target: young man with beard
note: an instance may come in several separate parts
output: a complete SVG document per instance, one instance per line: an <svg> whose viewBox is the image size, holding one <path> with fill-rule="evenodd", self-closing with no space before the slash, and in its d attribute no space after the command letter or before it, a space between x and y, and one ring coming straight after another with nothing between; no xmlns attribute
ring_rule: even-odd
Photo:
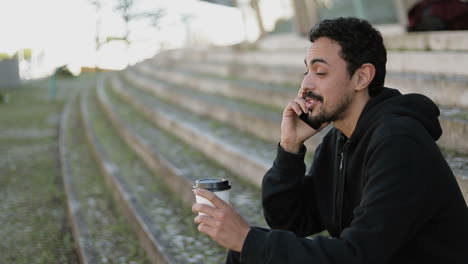
<svg viewBox="0 0 468 264"><path fill-rule="evenodd" d="M321 22L309 32L311 44L305 58L306 70L298 95L284 110L277 156L272 167L265 175L262 185L262 198L265 217L272 230L249 226L233 208L205 190L195 190L196 194L211 200L216 207L194 203L193 211L206 213L195 218L199 230L230 250L227 263L255 264L260 263L318 263L388 263L392 264L417 263L468 263L468 209L452 172L435 143L442 133L438 119L439 111L436 105L425 96L413 94L403 95L395 89L384 88L386 53L381 34L366 21L353 18L340 18ZM304 142L330 123L334 125L316 149L311 169L306 173ZM327 230L331 236L317 236L311 239L305 237ZM304 113L315 130L298 117Z"/></svg>

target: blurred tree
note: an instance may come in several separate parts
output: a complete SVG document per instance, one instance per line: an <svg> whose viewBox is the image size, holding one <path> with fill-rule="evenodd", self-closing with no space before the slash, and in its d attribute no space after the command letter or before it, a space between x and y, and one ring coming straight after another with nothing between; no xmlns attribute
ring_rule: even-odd
<svg viewBox="0 0 468 264"><path fill-rule="evenodd" d="M328 8L327 6L333 7L334 1L330 0L293 0L294 15L293 17L297 33L302 36L306 36L313 25L319 21L320 16L318 12L318 7L321 6Z"/></svg>
<svg viewBox="0 0 468 264"><path fill-rule="evenodd" d="M133 20L139 16L135 13L133 11L136 1L134 0L118 0L117 6L115 8L116 11L120 12L121 16L125 23L125 30L123 38L128 44L128 38L130 33L129 30L129 23Z"/></svg>
<svg viewBox="0 0 468 264"><path fill-rule="evenodd" d="M263 20L260 8L259 3L260 0L251 0L251 6L255 12L260 33L259 38L261 38L265 36L266 35L266 31L264 27Z"/></svg>
<svg viewBox="0 0 468 264"><path fill-rule="evenodd" d="M195 16L191 14L187 13L183 13L185 14L181 14L180 18L185 27L186 33L186 45L189 46L192 42L192 35L190 27L190 22Z"/></svg>
<svg viewBox="0 0 468 264"><path fill-rule="evenodd" d="M1 60L10 59L11 57L9 54L5 53L0 53L0 62Z"/></svg>
<svg viewBox="0 0 468 264"><path fill-rule="evenodd" d="M19 59L26 60L31 60L32 56L32 50L30 49L22 49L18 51L12 56L13 58L15 57Z"/></svg>
<svg viewBox="0 0 468 264"><path fill-rule="evenodd" d="M141 15L149 20L150 24L156 29L159 29L161 20L166 14L165 10L161 9L157 9L152 12L146 12Z"/></svg>
<svg viewBox="0 0 468 264"><path fill-rule="evenodd" d="M165 15L165 11L162 9L157 9L150 12L135 12L135 6L138 0L117 0L117 4L114 9L119 12L125 24L124 36L120 39L125 41L127 46L127 54L130 43L130 38L129 40L130 32L130 28L129 26L132 21L143 18L149 19L150 25L158 29L161 18ZM114 38L110 40L115 40ZM128 66L128 59L127 64Z"/></svg>
<svg viewBox="0 0 468 264"><path fill-rule="evenodd" d="M101 0L91 0L90 3L95 8L96 14L96 18L95 45L95 57L96 55L95 62L95 68L97 72L99 69L99 51L102 44L100 33L101 17L101 11L103 4Z"/></svg>
<svg viewBox="0 0 468 264"><path fill-rule="evenodd" d="M127 40L123 37L117 36L107 36L105 40L106 43L113 41L125 41Z"/></svg>

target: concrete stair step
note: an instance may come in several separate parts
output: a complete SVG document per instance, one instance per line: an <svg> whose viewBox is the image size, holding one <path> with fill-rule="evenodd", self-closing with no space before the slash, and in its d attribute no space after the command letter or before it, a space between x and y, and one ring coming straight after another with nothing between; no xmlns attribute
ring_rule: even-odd
<svg viewBox="0 0 468 264"><path fill-rule="evenodd" d="M138 69L148 68L154 71L178 69L182 71L220 77L230 79L242 79L267 84L271 84L285 86L297 89L303 79L304 67L289 67L262 65L250 64L242 64L202 61L198 61L194 60L187 63L177 63L179 62L166 63L160 60L149 60L135 66Z"/></svg>
<svg viewBox="0 0 468 264"><path fill-rule="evenodd" d="M70 155L69 149L70 147L70 125L68 121L72 118L71 113L73 106L73 100L70 100L66 105L61 117L60 130L60 141L59 145L60 155L60 160L65 191L67 198L68 217L71 224L73 235L77 250L76 251L81 262L86 263L97 263L99 257L98 248L94 247L91 237L91 233L89 225L86 220L84 211L81 207L81 202L75 183L73 183L72 168L68 155ZM77 120L76 116L74 120ZM84 154L83 157L87 157Z"/></svg>
<svg viewBox="0 0 468 264"><path fill-rule="evenodd" d="M153 59L162 63L168 63L166 64L176 63L184 61L190 61L231 64L250 65L272 66L295 67L301 67L301 71L304 69L303 62L305 54L305 51L293 51L295 52L281 51L276 52L260 50L250 51L245 51L229 50L225 49L221 50L196 50L185 49L181 50L175 50L167 51L159 54Z"/></svg>
<svg viewBox="0 0 468 264"><path fill-rule="evenodd" d="M398 55L402 61L394 60L389 57L387 68L386 86L398 88L404 93L415 92L424 94L431 98L439 105L450 107L468 108L468 65L464 68L463 64L468 60L464 60L468 53L463 54L453 53L448 57L435 58L425 57L424 53L412 52ZM230 78L250 80L259 82L279 84L287 88L299 87L303 77L304 66L302 62L303 58L298 55L291 55L296 58L294 63L264 63L260 59L246 62L236 58L244 56L240 54L232 54L231 58L226 60L216 57L216 54L210 54L213 60L201 55L191 54L192 59L182 56L183 51L173 52L174 58L166 60L167 54L144 63L139 69L160 69L166 67L181 69L189 72L217 75L224 78ZM420 67L430 67L445 67L442 65L448 65L461 69L446 71L439 69L416 70ZM402 64L406 68L393 67L398 63ZM183 59L184 63L179 63L179 56ZM289 59L282 55L283 60ZM272 58L277 56L272 54ZM414 65L415 70L411 70Z"/></svg>
<svg viewBox="0 0 468 264"><path fill-rule="evenodd" d="M273 104L279 109L274 113L278 116L281 116L281 110L290 100L296 96L296 91L290 87L281 90L281 86L266 85L256 82L241 80L230 80L190 71L179 71L176 66L169 68L158 68L156 70L149 65L140 65L136 67L138 71L144 74L163 81L206 93L218 94L224 96L232 98L240 98L244 100L250 100L259 104ZM461 153L468 153L468 142L465 140L468 129L468 118L467 111L459 108L444 108L441 114L440 120L444 133L439 142L440 146L447 149L451 149ZM440 92L440 89L425 87L427 89L413 89L409 90L399 89L404 93L424 93L436 102L441 101L460 99L460 97L448 95ZM460 86L452 88L455 92L462 91L463 87ZM457 115L452 115L448 113L460 113ZM309 146L315 148L316 143ZM465 113L464 118L459 117ZM274 125L269 128L275 129ZM280 120L276 124L280 125ZM468 89L465 89L467 93L468 96ZM421 85L416 86L421 88Z"/></svg>
<svg viewBox="0 0 468 264"><path fill-rule="evenodd" d="M442 109L441 114L441 123L444 130L444 134L438 143L442 148L455 150L461 153L467 153L465 141L467 118L463 116L464 110L449 108L447 109ZM181 78L184 78L184 82L188 83L195 86L198 84L198 79L186 76L185 77L181 76Z"/></svg>
<svg viewBox="0 0 468 264"><path fill-rule="evenodd" d="M218 263L222 261L221 255L225 252L207 237L203 236L195 230L193 223L193 214L189 208L184 206L174 197L161 180L160 176L151 172L141 160L128 147L118 136L104 114L99 108L95 92L82 98L81 105L82 117L88 141L92 147L95 154L95 158L99 163L108 184L119 202L122 210L133 226L142 246L146 251L149 259L154 263L189 263L189 259L198 262L205 260L209 263ZM202 245L208 247L215 256L200 255L199 249Z"/></svg>
<svg viewBox="0 0 468 264"><path fill-rule="evenodd" d="M229 78L229 76L220 76L207 74L189 70L181 70L177 68L159 68L156 70L149 65L137 65L136 70L161 81L211 94L215 94L233 98L238 98L243 100L250 101L267 106L277 107L280 111L288 104L291 99L297 96L298 88L289 86L270 84L262 82L245 80L240 78Z"/></svg>
<svg viewBox="0 0 468 264"><path fill-rule="evenodd" d="M126 71L124 77L137 88L147 91L173 104L178 105L186 110L233 126L242 132L246 132L256 137L272 142L279 142L280 136L280 127L281 123L282 109L269 107L253 103L217 95L208 94L184 87L179 86L157 80L146 75L132 71ZM317 145L329 129L325 129L307 141L306 145L310 151L314 151ZM190 101L185 99L190 97ZM184 97L184 100L179 99Z"/></svg>
<svg viewBox="0 0 468 264"><path fill-rule="evenodd" d="M414 32L402 34L384 35L384 42L387 49L392 50L413 50L436 51L468 51L468 35L466 31L433 31L429 32Z"/></svg>
<svg viewBox="0 0 468 264"><path fill-rule="evenodd" d="M123 84L116 79L113 79L112 86L113 90L122 98L146 116L153 123L163 128L184 141L191 146L230 170L260 187L261 179L273 160L275 155L275 143L270 142L256 138L244 133L229 125L198 115L189 112L184 109L170 103L166 102L155 96L147 92L139 90ZM170 151L172 143L165 147ZM189 169L187 172L194 171ZM198 179L192 177L192 180ZM219 174L218 172L212 174Z"/></svg>
<svg viewBox="0 0 468 264"><path fill-rule="evenodd" d="M441 124L444 130L444 134L438 142L438 143L442 148L454 150L461 153L467 153L466 142L465 138L466 138L467 124L466 119L463 119L463 113L467 113L463 110L449 109L442 109L441 114ZM460 183L460 187L461 186L467 185L465 177L461 170L457 168L457 179ZM468 188L462 187L465 194L468 192ZM313 148L314 144L313 146L309 146L309 149ZM193 83L191 80L187 83Z"/></svg>
<svg viewBox="0 0 468 264"><path fill-rule="evenodd" d="M242 51L229 51L223 50L219 51L213 50L200 50L195 52L191 50L175 50L165 52L155 57L154 60L161 60L168 63L172 63L180 61L192 61L213 62L230 64L279 66L288 67L296 67L303 71L304 67L303 62L305 55L305 51L292 52L290 51L265 51L261 50L248 52ZM468 52L444 51L387 51L387 72L404 73L433 74L444 76L468 76Z"/></svg>
<svg viewBox="0 0 468 264"><path fill-rule="evenodd" d="M387 71L399 73L413 73L432 74L446 76L468 76L468 52L440 51L403 51L399 52L395 51L390 51L387 55Z"/></svg>
<svg viewBox="0 0 468 264"><path fill-rule="evenodd" d="M130 71L126 71L122 77L137 88L151 93L175 105L178 105L188 111L226 123L230 123L241 131L249 133L265 140L274 141L279 142L279 131L280 117L271 110L269 110L264 107L217 96L201 93L191 89L174 85L154 79L140 73Z"/></svg>
<svg viewBox="0 0 468 264"><path fill-rule="evenodd" d="M137 132L141 126L137 123L133 122L129 124L122 120L121 116L127 117L133 113L123 101L122 105L115 103L120 107L114 107L110 101L106 91L108 83L106 81L106 85L102 84L97 89L97 97L100 107L110 122L117 133L121 138L147 166L151 170L156 174L162 176L166 184L177 197L188 206L195 202L195 197L190 191L193 185L193 180L186 176L182 170L176 167L162 155L158 148L155 149L150 147L152 141L148 141L154 139L154 142L163 143L167 142L156 137L162 132L155 130L150 131L152 137L150 139L142 137L142 134ZM129 120L137 120L139 116L134 114ZM143 128L143 132L151 129Z"/></svg>
<svg viewBox="0 0 468 264"><path fill-rule="evenodd" d="M166 163L152 170L156 173L162 174L165 167L176 168L177 172L172 172L170 177L165 178L166 181L181 182L178 178L189 179L190 185L180 184L178 188L172 188L176 197L183 197L188 193L192 199L182 199L189 208L194 203L193 194L191 190L195 180L209 177L224 178L229 179L232 185L231 200L238 210L252 225L266 225L261 214L260 191L259 187L252 184L237 176L226 167L212 160L213 156L225 156L225 151L220 147L214 151L208 146L211 156L205 154L192 146L192 142L186 142L187 138L180 134L179 130L188 127L182 127L176 131L177 127L172 127L169 131L165 131L164 120L147 119L144 114L127 102L128 97L120 98L120 94L116 94L110 86L98 90L98 97L101 105L112 121L114 127L120 134L125 135L132 134L131 138L138 138L139 143L124 138L128 145L146 162L151 159L158 160L164 159ZM228 154L225 158L235 164L240 159ZM238 163L236 168L240 170L246 163ZM199 139L195 136L190 140L195 142Z"/></svg>
<svg viewBox="0 0 468 264"><path fill-rule="evenodd" d="M461 154L468 154L468 111L463 109L451 108L441 108L441 115L439 119L443 130L443 134L437 143L443 148L454 151Z"/></svg>
<svg viewBox="0 0 468 264"><path fill-rule="evenodd" d="M465 31L442 31L420 32L401 33L397 34L391 33L387 34L385 31L382 31L385 46L389 50L413 50L436 51L468 51L468 33ZM268 36L256 44L257 48L263 50L276 51L280 50L299 51L305 51L309 43L307 37L301 37L294 33L289 34L280 34Z"/></svg>
<svg viewBox="0 0 468 264"><path fill-rule="evenodd" d="M250 133L260 138L274 142L279 142L279 132L280 116L277 114L281 111L279 108L267 107L266 106L213 94L209 94L188 88L189 86L181 86L158 80L142 72L130 71L126 71L123 76L128 82L133 84L136 88L140 88L183 108L187 110L225 123L229 123L237 128L241 131Z"/></svg>
<svg viewBox="0 0 468 264"><path fill-rule="evenodd" d="M438 143L443 148L450 149L454 149L459 152L465 152L464 142L467 140L464 140L466 134L462 131L466 131L464 119L460 119L463 115L464 111L462 110L457 111L453 109L443 109L442 112L441 122L443 127L445 131L443 136ZM197 81L193 79L185 79L184 82L192 84L196 83ZM458 176L458 180L464 184L463 177L457 174ZM453 127L458 127L454 130Z"/></svg>
<svg viewBox="0 0 468 264"><path fill-rule="evenodd" d="M127 262L147 262L144 250L140 249L132 230L118 210L110 192L103 180L96 163L92 159L83 135L78 113L77 100L70 100L67 104L61 118L60 133L60 158L65 190L67 197L68 210L74 238L81 263L93 263L116 262L122 261Z"/></svg>
<svg viewBox="0 0 468 264"><path fill-rule="evenodd" d="M452 169L457 179L459 185L464 197L468 204L468 155L464 154L461 154L449 151L443 150L444 157L445 157L448 163Z"/></svg>
<svg viewBox="0 0 468 264"><path fill-rule="evenodd" d="M439 105L445 107L468 109L468 77L451 77L449 78L442 76L426 74L414 74L388 73L386 78L385 85L389 87L394 87L399 89L403 93L418 93L426 95Z"/></svg>
<svg viewBox="0 0 468 264"><path fill-rule="evenodd" d="M206 92L222 94L227 96L252 100L262 104L272 104L282 109L297 93L300 82L298 78L296 87L290 84L299 74L286 74L284 69L277 67L266 67L251 65L224 65L213 63L191 64L183 65L173 65L169 67L159 67L148 64L137 65L136 69L156 78L188 87L192 87ZM468 109L468 78L453 78L449 79L432 75L416 74L396 74L388 73L386 80L386 86L398 88L403 93L418 93L426 95L439 105L452 108L463 108ZM270 84L263 82L270 77L274 79L281 80L288 84ZM258 70L262 80L256 80L254 74ZM209 72L216 67L217 71ZM238 71L232 68L243 69Z"/></svg>

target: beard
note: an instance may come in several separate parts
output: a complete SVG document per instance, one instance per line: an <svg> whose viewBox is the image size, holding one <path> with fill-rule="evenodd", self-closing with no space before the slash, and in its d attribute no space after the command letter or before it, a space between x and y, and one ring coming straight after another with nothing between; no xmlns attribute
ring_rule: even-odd
<svg viewBox="0 0 468 264"><path fill-rule="evenodd" d="M312 115L313 109L309 110L308 121L315 127L320 127L324 123L338 121L343 119L346 111L347 111L351 104L352 99L350 95L344 95L338 103L334 109L326 109L323 104L323 96L321 99L321 107L317 115Z"/></svg>

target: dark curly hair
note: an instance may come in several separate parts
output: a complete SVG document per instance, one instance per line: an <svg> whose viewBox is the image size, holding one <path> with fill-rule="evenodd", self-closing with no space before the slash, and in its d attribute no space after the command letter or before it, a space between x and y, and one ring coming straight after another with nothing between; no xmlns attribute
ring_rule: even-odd
<svg viewBox="0 0 468 264"><path fill-rule="evenodd" d="M374 78L369 85L369 95L372 97L378 94L383 88L386 72L386 65L387 57L385 47L383 43L383 39L379 31L370 25L367 21L353 17L345 18L340 17L336 19L325 20L315 25L309 32L309 40L312 42L321 37L325 37L335 41L341 46L340 56L346 61L348 73L351 77L359 67L366 63L373 64L376 70Z"/></svg>

